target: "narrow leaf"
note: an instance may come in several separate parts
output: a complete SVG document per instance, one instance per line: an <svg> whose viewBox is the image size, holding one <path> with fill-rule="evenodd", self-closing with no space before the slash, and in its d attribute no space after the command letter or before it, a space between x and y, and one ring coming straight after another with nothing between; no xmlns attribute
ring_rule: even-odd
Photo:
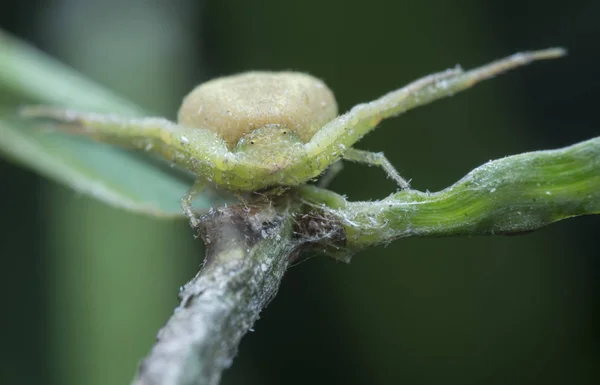
<svg viewBox="0 0 600 385"><path fill-rule="evenodd" d="M68 106L87 110L111 112L134 116L144 114L141 108L92 82L32 47L0 31L0 132L0 152L15 162L25 166L43 175L114 206L158 217L182 217L179 200L186 192L193 180L192 176L163 167L145 157L84 139L55 133L45 133L41 129L29 127L27 123L15 117L16 110L19 104L38 103ZM225 203L225 199L209 190L196 200L196 207L201 210Z"/></svg>

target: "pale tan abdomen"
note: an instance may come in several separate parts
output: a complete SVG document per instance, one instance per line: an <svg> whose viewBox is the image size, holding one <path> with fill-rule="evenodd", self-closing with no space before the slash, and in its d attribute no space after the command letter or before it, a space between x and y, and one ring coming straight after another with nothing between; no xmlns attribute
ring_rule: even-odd
<svg viewBox="0 0 600 385"><path fill-rule="evenodd" d="M178 115L178 123L186 126L209 129L216 132L223 137L230 149L234 147L243 135L268 124L278 124L296 133L297 137L304 142L309 141L317 130L337 116L337 104L332 92L322 81L306 74L291 72L249 72L242 74L219 78L206 82L198 86L185 97Z"/></svg>

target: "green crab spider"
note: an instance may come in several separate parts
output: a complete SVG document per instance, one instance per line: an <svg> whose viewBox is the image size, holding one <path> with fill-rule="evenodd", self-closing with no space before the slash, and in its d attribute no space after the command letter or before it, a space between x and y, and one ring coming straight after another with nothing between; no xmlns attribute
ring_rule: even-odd
<svg viewBox="0 0 600 385"><path fill-rule="evenodd" d="M331 165L342 159L379 166L403 189L409 188L409 183L403 179L383 154L353 149L353 145L377 126L380 121L466 89L481 81L536 60L558 58L566 53L561 47L536 51L519 53L465 72L459 66L426 76L370 102L357 105L344 114L337 116L337 105L333 94L322 81L306 74L291 72L251 72L215 79L200 85L185 97L178 115L178 123L155 117L137 118L87 112L48 106L29 106L22 109L22 115L33 118L45 118L102 141L159 154L196 175L197 180L181 200L182 209L194 228L199 223L192 207L193 200L208 182L234 192L250 192L278 186L296 186L307 182L319 176Z"/></svg>

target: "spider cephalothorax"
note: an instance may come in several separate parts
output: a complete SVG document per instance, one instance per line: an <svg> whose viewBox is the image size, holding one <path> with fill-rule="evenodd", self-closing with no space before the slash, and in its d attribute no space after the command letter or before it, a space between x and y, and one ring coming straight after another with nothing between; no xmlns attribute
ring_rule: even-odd
<svg viewBox="0 0 600 385"><path fill-rule="evenodd" d="M409 188L408 184L382 154L353 149L353 145L374 128L383 119L398 115L408 110L456 93L507 70L536 60L555 58L564 55L562 48L537 51L517 54L465 72L458 67L427 76L371 102L357 105L345 114L337 116L337 105L333 94L322 81L306 74L291 72L251 72L212 80L198 86L185 98L178 115L178 124L162 118L131 118L51 107L25 107L22 112L25 116L52 119L101 140L156 153L194 173L198 180L183 199L182 206L193 226L198 223L192 208L192 200L207 182L234 191L253 191L276 186L293 186L308 182L318 176L340 158L380 166L402 188Z"/></svg>

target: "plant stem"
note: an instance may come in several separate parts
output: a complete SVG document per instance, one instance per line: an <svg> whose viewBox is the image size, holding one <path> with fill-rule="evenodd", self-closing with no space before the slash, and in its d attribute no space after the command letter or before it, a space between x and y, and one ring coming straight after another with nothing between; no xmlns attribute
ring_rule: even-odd
<svg viewBox="0 0 600 385"><path fill-rule="evenodd" d="M375 245L388 243L396 239L411 236L458 236L510 234L529 232L560 220L575 216L600 213L600 136L562 149L524 153L489 162L475 169L453 185L439 192L431 193L414 190L402 190L380 201L360 202L349 202L335 193L312 186L303 186L297 191L303 199L315 207L314 212L325 215L342 226L346 237L346 246L351 252Z"/></svg>
<svg viewBox="0 0 600 385"><path fill-rule="evenodd" d="M184 286L179 295L181 303L158 335L156 344L141 365L133 385L214 385L219 383L222 371L230 366L242 337L252 326L258 318L260 312L276 294L283 275L291 259L296 253L296 242L292 239L293 229L292 215L286 215L285 211L266 204L262 206L245 207L233 206L213 211L202 218L199 231L207 247L205 262L199 274Z"/></svg>
<svg viewBox="0 0 600 385"><path fill-rule="evenodd" d="M223 370L229 367L242 337L257 319L260 312L275 295L288 264L296 255L308 250L317 251L344 260L359 249L409 236L447 236L519 233L531 231L556 221L573 216L600 213L600 137L562 149L521 154L490 162L475 169L449 188L434 194L407 189L376 202L349 202L333 192L313 186L303 186L273 202L266 201L248 206L232 206L219 209L203 217L199 231L207 247L206 262L199 274L182 289L180 296L182 302L158 336L158 341L140 368L134 385L216 385Z"/></svg>

